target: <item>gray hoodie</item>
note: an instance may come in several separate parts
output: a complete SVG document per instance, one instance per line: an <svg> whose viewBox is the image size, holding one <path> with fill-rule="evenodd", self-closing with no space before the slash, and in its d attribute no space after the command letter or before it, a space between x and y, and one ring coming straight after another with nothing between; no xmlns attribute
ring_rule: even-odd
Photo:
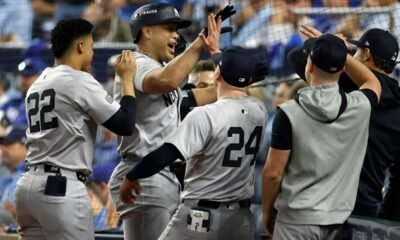
<svg viewBox="0 0 400 240"><path fill-rule="evenodd" d="M342 101L341 95L337 84L326 84L315 87L308 87L299 91L298 101L292 100L279 106L287 115L292 127L292 144L291 155L285 170L281 185L281 190L274 206L278 209L277 221L293 224L319 225L342 224L351 213L355 202L359 177L366 149L368 136L368 128L371 110L371 105L365 94L360 91L355 91L344 95L348 101L345 110L337 118Z"/></svg>

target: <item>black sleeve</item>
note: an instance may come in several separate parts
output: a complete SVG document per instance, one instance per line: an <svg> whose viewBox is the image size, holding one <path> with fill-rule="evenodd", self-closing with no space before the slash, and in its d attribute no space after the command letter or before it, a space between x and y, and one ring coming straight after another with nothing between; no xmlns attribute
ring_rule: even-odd
<svg viewBox="0 0 400 240"><path fill-rule="evenodd" d="M173 162L178 159L184 160L183 156L177 148L172 144L168 143L164 143L161 147L148 154L136 165L130 170L126 176L130 181L137 179L146 178L151 176L155 174Z"/></svg>
<svg viewBox="0 0 400 240"><path fill-rule="evenodd" d="M389 185L388 187L382 203L379 215L379 217L395 221L400 221L400 190L399 192L400 186L400 164L398 163L394 165L389 169L390 171Z"/></svg>
<svg viewBox="0 0 400 240"><path fill-rule="evenodd" d="M275 118L273 122L271 138L271 147L282 150L288 150L292 149L292 129L290 121L287 116L282 110L278 108Z"/></svg>
<svg viewBox="0 0 400 240"><path fill-rule="evenodd" d="M358 90L359 88L350 78L346 73L342 73L340 76L338 83L341 88L347 93L349 93L353 91Z"/></svg>
<svg viewBox="0 0 400 240"><path fill-rule="evenodd" d="M182 91L182 101L180 109L181 120L183 120L186 116L193 108L197 106L197 104L192 90L184 90L186 91Z"/></svg>
<svg viewBox="0 0 400 240"><path fill-rule="evenodd" d="M134 97L130 96L122 96L120 103L121 107L116 113L105 122L101 125L120 136L128 136L132 134L135 125L136 117L136 102Z"/></svg>
<svg viewBox="0 0 400 240"><path fill-rule="evenodd" d="M375 92L370 89L361 89L360 91L364 93L367 97L371 105L371 109L375 109L377 107L378 103L378 97Z"/></svg>

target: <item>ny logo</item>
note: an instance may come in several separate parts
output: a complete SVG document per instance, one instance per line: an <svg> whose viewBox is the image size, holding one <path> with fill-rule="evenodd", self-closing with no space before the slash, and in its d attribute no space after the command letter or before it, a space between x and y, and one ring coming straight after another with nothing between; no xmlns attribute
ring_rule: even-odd
<svg viewBox="0 0 400 240"><path fill-rule="evenodd" d="M162 94L163 98L164 101L167 107L173 104L178 98L178 93L175 89L175 91L167 93Z"/></svg>

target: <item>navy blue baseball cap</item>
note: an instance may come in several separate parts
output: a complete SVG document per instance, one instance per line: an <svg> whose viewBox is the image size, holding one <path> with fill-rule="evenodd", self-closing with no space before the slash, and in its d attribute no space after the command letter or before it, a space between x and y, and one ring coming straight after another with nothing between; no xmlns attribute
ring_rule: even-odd
<svg viewBox="0 0 400 240"><path fill-rule="evenodd" d="M94 165L92 169L92 174L90 178L88 179L91 181L99 183L100 182L104 182L108 183L109 180L115 167L115 165L114 164L106 163L98 163Z"/></svg>
<svg viewBox="0 0 400 240"><path fill-rule="evenodd" d="M347 40L351 43L361 48L366 48L370 49L371 53L376 56L382 59L390 62L395 64L399 53L399 46L397 41L395 37L390 33L388 31L376 28L368 30L361 36L359 40Z"/></svg>
<svg viewBox="0 0 400 240"><path fill-rule="evenodd" d="M21 74L30 76L33 75L40 75L42 72L47 66L39 57L32 57L24 59L18 66L18 69Z"/></svg>
<svg viewBox="0 0 400 240"><path fill-rule="evenodd" d="M27 126L25 125L12 125L7 128L4 136L0 137L0 144L12 143L17 142L25 143L27 139L26 134Z"/></svg>
<svg viewBox="0 0 400 240"><path fill-rule="evenodd" d="M268 72L267 67L255 56L246 49L238 46L234 46L227 49L221 54L214 54L211 58L219 67L222 76L225 81L229 84L233 86L242 88L247 86L253 83L264 79L264 78Z"/></svg>
<svg viewBox="0 0 400 240"><path fill-rule="evenodd" d="M310 57L313 64L322 70L329 73L337 73L343 69L346 61L348 51L346 46L343 40L331 34L324 34L317 38L312 38L305 41L303 45L306 52Z"/></svg>

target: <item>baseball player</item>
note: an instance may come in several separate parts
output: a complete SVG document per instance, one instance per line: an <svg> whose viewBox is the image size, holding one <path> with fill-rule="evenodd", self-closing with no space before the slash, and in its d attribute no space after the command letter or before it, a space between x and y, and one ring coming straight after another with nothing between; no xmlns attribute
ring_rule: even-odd
<svg viewBox="0 0 400 240"><path fill-rule="evenodd" d="M17 221L22 239L61 239L65 240L94 239L93 222L92 212L85 186L86 177L91 174L91 170L97 124L101 124L105 127L120 135L130 135L134 125L135 101L132 80L136 68L134 56L130 51L123 51L116 66L116 70L121 77L122 92L123 96L119 105L88 72L93 54L92 24L82 19L73 19L59 21L51 33L51 49L55 58L55 66L45 69L38 79L29 89L26 98L26 112L29 124L27 132L27 142L28 152L26 157L27 163L26 172L17 183L16 192Z"/></svg>
<svg viewBox="0 0 400 240"><path fill-rule="evenodd" d="M318 38L308 39L303 45L303 50L308 54L307 63L304 72L310 86L300 90L297 98L279 105L273 125L271 143L266 163L262 175L263 216L265 229L273 236L273 240L300 239L343 239L343 224L350 215L355 203L359 176L367 146L368 138L368 128L371 112L375 110L381 94L381 86L378 80L369 69L349 55L345 42L336 36L326 33ZM347 94L340 88L338 82L343 70L347 72L353 81L359 84L360 89Z"/></svg>
<svg viewBox="0 0 400 240"><path fill-rule="evenodd" d="M167 4L160 3L145 5L137 10L132 17L131 29L134 42L138 45L135 54L137 65L137 71L134 81L138 106L138 116L133 134L127 137L123 137L119 150L122 157L121 163L116 167L109 183L110 193L124 224L124 238L130 240L152 240L158 238L168 223L180 201L180 184L168 166L153 177L145 179L141 182L143 189L142 194L134 206L124 204L119 197L120 186L127 172L147 154L162 145L167 137L171 135L180 123L180 107L182 96L179 86L186 78L198 61L203 47L211 53L219 52L219 39L223 15L216 21L213 14L208 17L208 37L201 33L197 39L179 56L175 57L175 48L178 38L177 29L188 27L192 22L180 18L177 10ZM216 100L215 88L208 88L197 91L191 90L190 94L196 105L202 105ZM118 84L115 88L115 98L119 100ZM116 83L120 82L117 77Z"/></svg>
<svg viewBox="0 0 400 240"><path fill-rule="evenodd" d="M182 195L182 201L176 213L159 239L183 240L196 239L236 239L241 240L252 239L254 228L253 216L250 211L250 200L254 190L254 167L255 159L261 140L266 113L263 103L256 98L245 94L244 88L251 83L256 71L257 60L241 47L232 47L224 52L220 58L219 66L216 71L217 102L202 107L198 107L188 114L176 131L161 147L145 156L126 176L120 191L122 201L128 204L141 200L141 195L133 195L133 190L138 194L140 189L138 180L153 175L178 158L187 161L185 180L185 188Z"/></svg>

